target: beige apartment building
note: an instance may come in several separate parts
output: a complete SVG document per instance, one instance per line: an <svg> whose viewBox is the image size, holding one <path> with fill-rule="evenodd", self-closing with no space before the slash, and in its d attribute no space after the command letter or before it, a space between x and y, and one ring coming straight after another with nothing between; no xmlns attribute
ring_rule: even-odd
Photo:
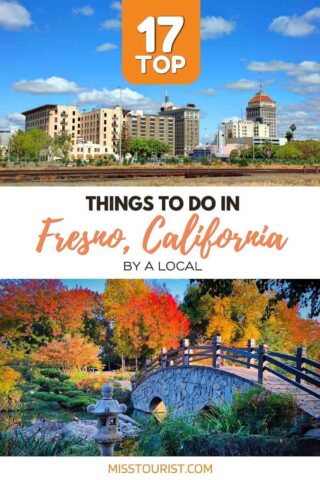
<svg viewBox="0 0 320 480"><path fill-rule="evenodd" d="M156 139L167 144L171 147L171 154L175 156L175 118L172 116L143 114L143 111L132 111L127 114L126 123L127 134L129 138L135 138Z"/></svg>
<svg viewBox="0 0 320 480"><path fill-rule="evenodd" d="M44 130L53 138L61 133L65 133L71 135L74 145L90 143L101 146L100 154L117 154L121 128L120 122L124 122L124 115L121 108L118 106L112 109L103 108L85 112L79 112L79 108L75 106L53 105L44 105L22 113L26 119L25 126L26 130L37 128Z"/></svg>
<svg viewBox="0 0 320 480"><path fill-rule="evenodd" d="M101 145L103 154L114 154L118 153L121 130L121 123L125 122L125 117L124 113L120 107L118 106L112 109L107 108L97 109L90 111L81 113L79 116L78 138L80 142L90 142Z"/></svg>
<svg viewBox="0 0 320 480"><path fill-rule="evenodd" d="M76 144L78 135L78 124L79 114L77 106L67 106L51 104L48 104L23 112L23 114L26 118L25 129L28 130L35 128L41 129L48 133L53 138L60 134L65 133L71 136L74 144Z"/></svg>

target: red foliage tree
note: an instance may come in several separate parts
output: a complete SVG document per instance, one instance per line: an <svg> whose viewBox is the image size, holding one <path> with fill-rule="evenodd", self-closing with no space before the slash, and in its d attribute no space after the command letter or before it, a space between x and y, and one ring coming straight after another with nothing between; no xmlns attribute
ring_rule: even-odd
<svg viewBox="0 0 320 480"><path fill-rule="evenodd" d="M84 315L92 316L99 307L100 298L98 294L86 289L75 289L69 290L58 280L8 280L0 282L0 338L28 351L45 344L55 338L61 338L67 334L74 334L82 329Z"/></svg>
<svg viewBox="0 0 320 480"><path fill-rule="evenodd" d="M118 313L114 328L114 339L118 352L129 358L133 358L137 359L143 356L150 356L164 347L168 349L177 347L181 339L188 335L189 331L189 320L179 309L177 303L170 294L156 291L150 291L145 295L136 295L131 297L127 303Z"/></svg>

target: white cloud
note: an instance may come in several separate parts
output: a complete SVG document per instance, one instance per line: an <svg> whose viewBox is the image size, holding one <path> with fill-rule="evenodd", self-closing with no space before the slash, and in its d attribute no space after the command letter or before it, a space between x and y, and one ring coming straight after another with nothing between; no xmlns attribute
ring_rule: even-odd
<svg viewBox="0 0 320 480"><path fill-rule="evenodd" d="M291 76L299 75L316 72L320 72L320 63L313 61L303 61L297 64L282 61L274 60L269 62L259 61L254 61L249 64L247 68L252 71L263 72L284 72Z"/></svg>
<svg viewBox="0 0 320 480"><path fill-rule="evenodd" d="M31 26L33 22L32 21L30 12L22 5L15 1L6 1L0 0L0 28L3 28L7 30L20 30Z"/></svg>
<svg viewBox="0 0 320 480"><path fill-rule="evenodd" d="M230 34L235 30L236 26L235 21L227 20L221 17L208 16L201 19L201 39L211 39Z"/></svg>
<svg viewBox="0 0 320 480"><path fill-rule="evenodd" d="M198 92L198 95L209 96L213 96L217 93L215 89L211 88L207 88L209 89L206 89L202 91Z"/></svg>
<svg viewBox="0 0 320 480"><path fill-rule="evenodd" d="M110 43L104 43L96 48L96 51L99 52L106 52L117 49L118 48L117 45Z"/></svg>
<svg viewBox="0 0 320 480"><path fill-rule="evenodd" d="M245 79L242 79L228 83L224 85L226 89L230 90L243 91L250 91L258 88L260 84L256 81L249 80Z"/></svg>
<svg viewBox="0 0 320 480"><path fill-rule="evenodd" d="M313 74L303 75L298 77L298 81L303 84L312 85L319 85L320 87L320 73L311 73Z"/></svg>
<svg viewBox="0 0 320 480"><path fill-rule="evenodd" d="M82 15L87 17L92 16L96 13L95 12L92 6L88 4L82 7L73 8L73 10L72 10L74 14Z"/></svg>
<svg viewBox="0 0 320 480"><path fill-rule="evenodd" d="M24 115L23 115L20 113L15 112L7 115L7 119L11 122L20 123L24 123L25 119Z"/></svg>
<svg viewBox="0 0 320 480"><path fill-rule="evenodd" d="M13 89L20 92L24 92L36 94L43 94L66 93L77 93L81 90L75 82L69 81L65 79L60 77L53 76L46 79L24 80L19 81L13 84Z"/></svg>
<svg viewBox="0 0 320 480"><path fill-rule="evenodd" d="M247 68L252 71L271 72L282 72L290 77L294 77L294 79L288 83L287 88L292 91L299 94L305 95L317 93L320 93L320 83L319 79L320 71L320 63L315 61L303 61L297 64L276 60L266 62L254 61L249 64Z"/></svg>
<svg viewBox="0 0 320 480"><path fill-rule="evenodd" d="M118 1L115 1L111 3L110 7L115 10L120 11L122 11L122 2Z"/></svg>
<svg viewBox="0 0 320 480"><path fill-rule="evenodd" d="M103 107L113 107L120 104L120 90L118 89L110 90L104 87L101 91L95 89L81 92L78 96L76 102L81 105L97 105ZM161 102L150 99L139 93L129 88L126 88L121 91L121 101L123 108L135 110L137 109L141 109L147 112L157 112L161 106Z"/></svg>
<svg viewBox="0 0 320 480"><path fill-rule="evenodd" d="M308 11L303 15L300 16L295 14L290 16L280 16L274 19L268 28L272 31L281 34L285 36L294 37L304 37L309 35L313 33L317 30L315 22L320 19L320 8L316 7Z"/></svg>
<svg viewBox="0 0 320 480"><path fill-rule="evenodd" d="M306 139L311 138L320 139L320 97L312 97L300 103L285 105L281 105L279 109L279 131L282 135L286 133L290 124L295 123L297 126L297 132L296 134L297 138Z"/></svg>
<svg viewBox="0 0 320 480"><path fill-rule="evenodd" d="M102 23L102 27L105 29L112 30L120 30L122 26L122 24L121 20L117 19L110 19L108 20L107 20Z"/></svg>
<svg viewBox="0 0 320 480"><path fill-rule="evenodd" d="M20 129L24 129L25 123L25 117L20 113L10 113L12 114L8 114L4 117L0 117L0 129L10 130L11 131L15 131Z"/></svg>

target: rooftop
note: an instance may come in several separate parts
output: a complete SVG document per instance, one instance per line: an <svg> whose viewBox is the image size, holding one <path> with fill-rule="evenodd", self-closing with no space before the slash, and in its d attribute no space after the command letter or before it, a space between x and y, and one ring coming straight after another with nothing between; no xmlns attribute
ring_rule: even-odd
<svg viewBox="0 0 320 480"><path fill-rule="evenodd" d="M249 104L258 103L262 102L265 103L275 104L276 102L263 92L257 92L255 96L248 102Z"/></svg>

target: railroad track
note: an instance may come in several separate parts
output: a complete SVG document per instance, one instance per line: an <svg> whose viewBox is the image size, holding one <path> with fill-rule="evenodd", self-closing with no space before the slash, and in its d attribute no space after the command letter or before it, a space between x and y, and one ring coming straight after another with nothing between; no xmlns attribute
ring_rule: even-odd
<svg viewBox="0 0 320 480"><path fill-rule="evenodd" d="M172 168L168 169L164 168L90 168L73 167L69 168L24 169L20 168L0 170L0 182L31 180L51 179L55 180L62 179L101 179L99 180L116 179L144 178L159 177L180 177L189 178L212 177L240 177L256 175L260 175L309 174L320 174L320 167L272 168Z"/></svg>

